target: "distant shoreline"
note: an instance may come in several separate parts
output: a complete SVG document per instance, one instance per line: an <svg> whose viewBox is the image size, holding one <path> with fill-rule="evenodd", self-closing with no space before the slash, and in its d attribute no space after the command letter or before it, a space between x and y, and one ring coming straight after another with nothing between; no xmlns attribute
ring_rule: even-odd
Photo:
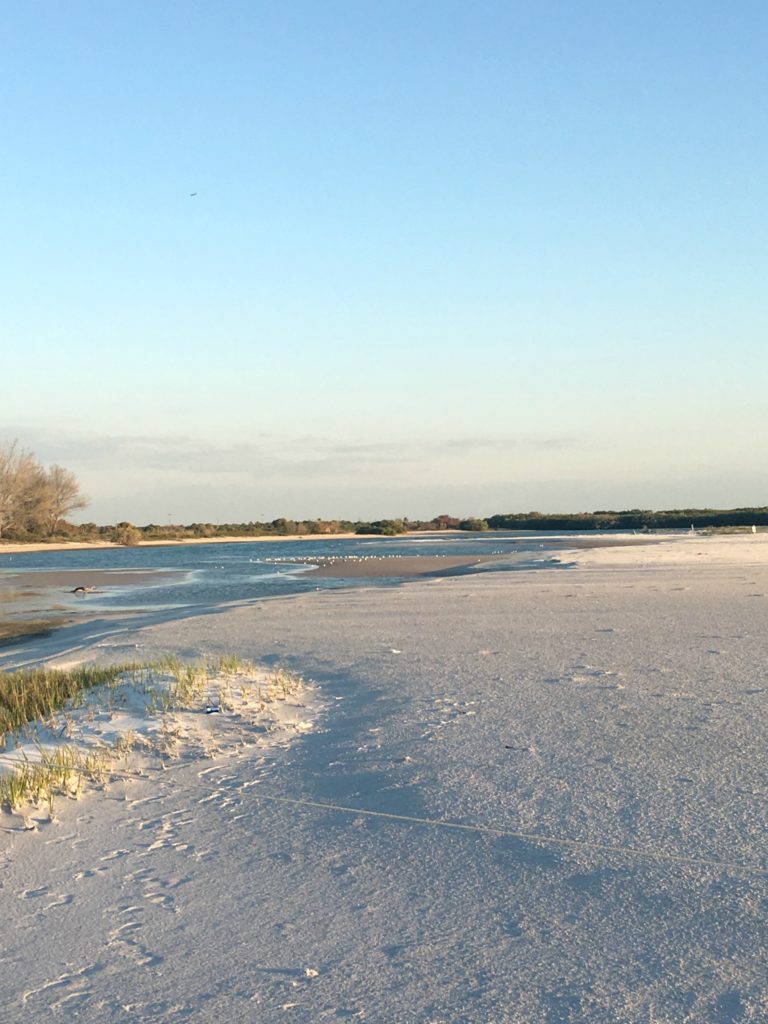
<svg viewBox="0 0 768 1024"><path fill-rule="evenodd" d="M327 541L349 539L357 539L396 540L400 538L418 536L446 536L460 534L465 535L466 531L454 530L436 530L434 531L410 531L394 535L344 533L322 534L318 533L306 534L243 536L147 540L141 541L134 545L125 545L109 541L79 542L56 542L4 543L0 541L0 555L51 551L90 550L154 547L171 547L206 544L308 541Z"/></svg>
<svg viewBox="0 0 768 1024"><path fill-rule="evenodd" d="M349 532L330 534L303 534L218 537L144 540L130 546L109 541L77 542L23 542L0 543L0 556L26 553L87 550L127 550L145 547L173 547L209 544L311 541L360 540L393 541L417 537L470 537L478 534L458 529L439 530L414 530L392 535L384 534L360 534ZM637 534L633 531L610 531L610 537L600 531L587 531L570 536L560 531L546 532L546 540L560 539L566 537L574 542L574 547L586 547L619 546L652 543L671 538L676 534L666 531L661 531L650 534ZM518 531L532 537L545 535L535 531ZM511 531L484 531L479 535L490 536L497 532Z"/></svg>

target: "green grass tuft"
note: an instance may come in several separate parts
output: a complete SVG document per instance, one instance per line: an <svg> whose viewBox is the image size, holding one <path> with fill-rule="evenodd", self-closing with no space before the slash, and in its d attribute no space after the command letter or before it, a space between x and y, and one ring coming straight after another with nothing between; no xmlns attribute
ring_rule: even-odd
<svg viewBox="0 0 768 1024"><path fill-rule="evenodd" d="M83 666L71 669L39 668L0 673L0 749L6 749L6 737L16 738L25 726L38 722L60 729L59 735L70 735L71 717L68 711L83 705L87 691L102 686L99 702L110 709L118 687L127 683L142 692L147 712L159 714L192 706L208 699L214 699L223 706L229 705L232 685L238 676L255 674L258 670L251 662L226 655L213 660L190 663L171 657L148 663L126 663L109 666ZM136 742L136 735L130 731L111 747L85 754L73 746L63 745L50 750L38 743L36 760L23 759L15 764L12 771L0 773L0 804L12 810L30 800L35 804L47 803L51 814L55 795L78 796L84 780L99 783L109 780L111 765L123 757L127 765ZM284 700L302 684L299 676L277 669L259 690L260 701ZM61 716L56 720L57 713L64 711L64 725L61 729ZM209 693L213 679L215 694Z"/></svg>
<svg viewBox="0 0 768 1024"><path fill-rule="evenodd" d="M89 666L66 670L45 668L25 669L0 674L0 746L5 747L5 737L23 727L26 723L37 720L46 721L56 712L67 705L76 706L82 703L86 691L97 686L115 683L121 675L135 671L142 666L128 664L109 666Z"/></svg>

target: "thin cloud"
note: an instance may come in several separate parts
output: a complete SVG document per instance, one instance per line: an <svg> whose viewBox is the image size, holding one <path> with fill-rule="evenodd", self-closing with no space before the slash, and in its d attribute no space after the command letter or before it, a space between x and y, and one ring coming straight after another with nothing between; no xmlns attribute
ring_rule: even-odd
<svg viewBox="0 0 768 1024"><path fill-rule="evenodd" d="M396 441L340 441L325 437L261 434L246 442L220 443L180 435L172 436L104 436L73 434L50 435L44 432L27 430L23 442L45 462L60 462L85 469L108 468L113 474L116 466L125 472L136 469L206 477L281 473L344 473L390 466L410 467L423 466L489 452L496 453L562 449L575 445L575 440L567 438L485 438L481 437ZM5 433L12 438L23 434L18 431Z"/></svg>

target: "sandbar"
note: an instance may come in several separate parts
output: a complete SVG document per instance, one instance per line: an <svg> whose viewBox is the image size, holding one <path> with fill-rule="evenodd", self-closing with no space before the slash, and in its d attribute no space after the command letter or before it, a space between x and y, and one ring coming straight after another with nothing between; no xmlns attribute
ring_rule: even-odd
<svg viewBox="0 0 768 1024"><path fill-rule="evenodd" d="M22 586L26 589L37 589L43 587L75 587L86 585L96 587L144 586L177 578L182 574L174 570L151 570L73 569L71 570L50 570L0 571L0 587L17 587Z"/></svg>
<svg viewBox="0 0 768 1024"><path fill-rule="evenodd" d="M324 710L317 729L272 753L175 764L155 778L86 795L61 807L56 821L33 832L0 832L5 969L0 976L0 1006L13 1024L26 1024L50 1014L104 1022L351 1020L453 1024L649 1023L754 1024L768 1019L766 903L768 899L766 809L768 542L760 536L678 538L667 543L561 552L572 567L414 579L408 586L315 591L122 634L76 656L105 662L175 653L187 658L234 652L268 666L283 665L314 683Z"/></svg>
<svg viewBox="0 0 768 1024"><path fill-rule="evenodd" d="M44 636L59 628L87 620L92 614L90 608L91 600L114 588L157 585L179 578L183 573L172 570L123 570L101 569L55 570L31 570L19 571L0 568L0 647L26 637ZM103 618L109 615L102 610L100 614Z"/></svg>
<svg viewBox="0 0 768 1024"><path fill-rule="evenodd" d="M489 562L498 561L498 556L392 556L376 558L340 559L325 559L311 560L310 564L316 565L312 572L313 576L324 578L353 578L357 579L394 578L400 579L421 576L441 576L454 574L461 571L468 571Z"/></svg>

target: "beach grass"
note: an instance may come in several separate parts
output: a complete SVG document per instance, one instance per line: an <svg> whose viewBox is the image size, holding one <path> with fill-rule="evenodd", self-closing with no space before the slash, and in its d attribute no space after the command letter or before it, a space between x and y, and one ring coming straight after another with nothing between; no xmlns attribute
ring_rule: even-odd
<svg viewBox="0 0 768 1024"><path fill-rule="evenodd" d="M183 706L203 691L212 676L256 670L252 664L229 654L217 659L190 663L172 657L147 663L125 663L106 666L80 666L70 669L46 668L21 669L0 674L0 749L4 746L6 737L34 720L45 721L66 705L77 706L83 701L86 692L98 686L113 686L128 679L135 685L140 685L163 705L160 710L167 710L172 706ZM161 676L171 676L171 686L159 686Z"/></svg>
<svg viewBox="0 0 768 1024"><path fill-rule="evenodd" d="M39 719L44 721L67 704L77 705L89 689L115 681L127 672L134 672L140 665L115 665L111 666L85 666L66 670L46 668L23 669L0 674L0 745L4 746L6 737L22 728L26 723Z"/></svg>
<svg viewBox="0 0 768 1024"><path fill-rule="evenodd" d="M108 778L111 761L108 751L103 750L85 753L72 746L64 745L51 751L40 748L39 760L23 760L15 766L12 772L0 776L0 804L11 811L28 801L37 804L46 804L52 818L55 797L63 795L74 799L79 795L84 782L102 783Z"/></svg>
<svg viewBox="0 0 768 1024"><path fill-rule="evenodd" d="M154 716L192 707L210 699L214 682L216 706L225 709L231 704L232 685L238 676L265 676L255 665L231 654L192 663L170 657L146 663L134 662L103 666L88 665L71 668L33 668L0 673L0 751L13 747L22 733L36 735L39 725L63 737L69 734L73 712L84 706L88 692L98 689L98 706L111 712L121 703L121 688L128 686L138 693L146 715ZM115 764L122 758L127 763L132 749L141 741L131 729L109 745L88 752L59 741L53 748L35 739L34 757L6 755L1 759L13 763L11 769L0 773L0 805L11 811L29 801L48 804L51 814L55 795L77 796L84 781L100 783L108 780ZM286 700L302 684L299 678L278 668L259 684L257 701L262 708L270 702Z"/></svg>

